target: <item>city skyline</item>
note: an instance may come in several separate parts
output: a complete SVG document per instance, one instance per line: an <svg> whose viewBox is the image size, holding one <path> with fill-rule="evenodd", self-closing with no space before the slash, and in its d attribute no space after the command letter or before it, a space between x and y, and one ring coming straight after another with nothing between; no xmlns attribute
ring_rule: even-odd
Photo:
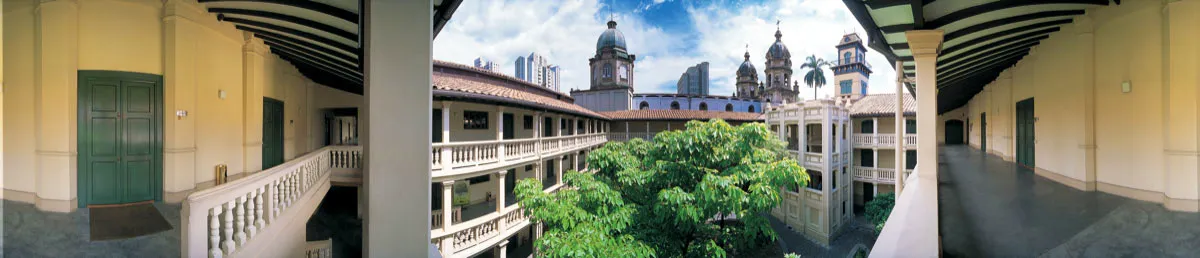
<svg viewBox="0 0 1200 258"><path fill-rule="evenodd" d="M630 52L639 56L634 74L639 78L635 93L661 93L676 92L679 75L697 63L707 62L711 64L710 95L731 95L735 90L734 72L743 60L742 55L748 50L755 66L764 66L766 50L774 40L777 20L784 35L783 40L792 51L792 63L801 63L805 57L813 54L831 61L836 58L836 44L843 34L862 30L841 1L834 0L731 2L696 3L681 1L615 1L610 4L606 1L587 0L559 3L520 1L465 2L458 10L460 17L449 23L443 33L434 43L434 59L465 63L482 56L492 60L507 60L533 52L543 54L561 69L561 92L588 87L587 59L593 54L596 37L605 29L604 23L611 18L619 22L627 38ZM871 85L887 86L868 89L868 93L893 93L894 72L883 56L871 50L867 59L876 69ZM834 87L826 85L819 90L821 97L833 96ZM811 93L811 89L801 83L801 92ZM801 99L811 98L811 94L800 94Z"/></svg>

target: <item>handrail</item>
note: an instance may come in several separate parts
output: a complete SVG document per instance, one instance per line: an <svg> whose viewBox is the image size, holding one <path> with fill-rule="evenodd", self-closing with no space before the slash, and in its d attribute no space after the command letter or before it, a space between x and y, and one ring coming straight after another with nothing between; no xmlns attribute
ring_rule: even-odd
<svg viewBox="0 0 1200 258"><path fill-rule="evenodd" d="M936 179L911 176L905 180L905 186L897 198L894 207L872 249L869 257L939 257L941 252L940 245L937 194L937 184ZM919 167L914 169L914 174L919 171Z"/></svg>
<svg viewBox="0 0 1200 258"><path fill-rule="evenodd" d="M234 254L253 240L256 235L268 232L270 226L286 219L283 215L288 214L292 206L310 195L313 189L321 189L327 187L331 168L330 151L339 147L327 146L276 166L253 174L232 182L193 193L184 200L182 211L182 223L181 251L183 257L224 257Z"/></svg>
<svg viewBox="0 0 1200 258"><path fill-rule="evenodd" d="M517 232L511 228L528 223L528 219L519 203L515 203L496 212L492 212L480 217L441 228L435 228L430 231L430 240L444 256L460 256L454 254L458 254L464 250L475 250L485 243L493 242ZM547 193L553 193L566 186L561 183L542 190Z"/></svg>

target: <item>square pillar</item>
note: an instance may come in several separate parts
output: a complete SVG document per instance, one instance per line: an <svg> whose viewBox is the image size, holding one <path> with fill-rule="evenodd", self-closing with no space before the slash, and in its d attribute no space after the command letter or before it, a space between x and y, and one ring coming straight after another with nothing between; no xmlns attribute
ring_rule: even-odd
<svg viewBox="0 0 1200 258"><path fill-rule="evenodd" d="M902 69L897 72L896 83L896 109L894 115L894 124L895 128L894 139L894 157L895 161L894 167L895 191L898 196L903 189L905 179L904 175L905 163L905 151L903 141L904 126L905 126L903 105L904 101L903 95L904 91L903 85L906 81L905 75ZM896 61L896 67L903 67L903 61Z"/></svg>
<svg viewBox="0 0 1200 258"><path fill-rule="evenodd" d="M923 180L931 180L931 185L936 185L938 166L938 156L936 135L938 135L937 120L937 58L941 48L944 32L940 30L918 30L905 32L916 63L917 123L918 138L917 147L917 163L920 167L920 171L914 171Z"/></svg>
<svg viewBox="0 0 1200 258"><path fill-rule="evenodd" d="M77 196L76 165L77 109L76 111L78 71L79 3L72 0L58 0L39 3L35 10L35 25L36 34L34 58L41 61L23 65L35 65L35 89L34 110L36 119L35 154L37 209L68 213L78 205L71 202Z"/></svg>
<svg viewBox="0 0 1200 258"><path fill-rule="evenodd" d="M431 199L431 150L430 146L432 93L431 81L433 26L432 1L363 0L365 96L363 146L364 180L367 202L364 230L364 257L430 257L431 210L427 208ZM446 241L443 246L452 246ZM446 206L444 212L452 207Z"/></svg>
<svg viewBox="0 0 1200 258"><path fill-rule="evenodd" d="M265 74L264 57L268 55L268 49L261 39L252 36L249 32L243 34L245 41L243 48L243 131L244 138L243 153L244 171L251 172L262 170L262 148L264 89Z"/></svg>

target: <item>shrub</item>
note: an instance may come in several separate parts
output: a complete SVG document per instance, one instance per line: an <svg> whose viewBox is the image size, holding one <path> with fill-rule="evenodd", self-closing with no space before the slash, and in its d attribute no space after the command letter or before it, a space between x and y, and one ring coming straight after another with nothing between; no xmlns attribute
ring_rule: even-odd
<svg viewBox="0 0 1200 258"><path fill-rule="evenodd" d="M895 204L895 197L894 193L887 193L876 196L872 201L866 203L866 215L871 222L876 225L876 233L881 232L882 228L891 212Z"/></svg>

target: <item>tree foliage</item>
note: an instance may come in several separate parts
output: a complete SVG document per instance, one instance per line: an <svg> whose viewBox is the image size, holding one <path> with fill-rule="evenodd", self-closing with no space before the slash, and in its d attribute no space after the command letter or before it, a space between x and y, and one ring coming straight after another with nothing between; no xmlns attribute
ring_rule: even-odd
<svg viewBox="0 0 1200 258"><path fill-rule="evenodd" d="M895 204L895 193L887 193L885 194L881 194L877 196L872 200L866 203L866 214L868 218L876 227L876 233L879 233L882 229Z"/></svg>
<svg viewBox="0 0 1200 258"><path fill-rule="evenodd" d="M588 154L587 161L593 173L567 172L563 179L569 185L552 194L543 193L541 182L534 179L523 179L517 185L514 193L533 221L544 223L546 232L535 244L541 254L550 257L725 257L774 240L776 236L765 215L782 202L780 190L786 184L807 184L808 176L795 160L788 157L783 144L760 122L734 127L719 119L707 122L688 121L686 130L659 133L652 142L635 139L628 142L610 142Z"/></svg>
<svg viewBox="0 0 1200 258"><path fill-rule="evenodd" d="M814 89L814 95L813 99L817 99L817 90L821 87L826 84L826 79L823 68L828 67L832 64L821 58L817 58L815 55L811 55L801 64L801 69L810 69L805 75L803 79L808 86Z"/></svg>

